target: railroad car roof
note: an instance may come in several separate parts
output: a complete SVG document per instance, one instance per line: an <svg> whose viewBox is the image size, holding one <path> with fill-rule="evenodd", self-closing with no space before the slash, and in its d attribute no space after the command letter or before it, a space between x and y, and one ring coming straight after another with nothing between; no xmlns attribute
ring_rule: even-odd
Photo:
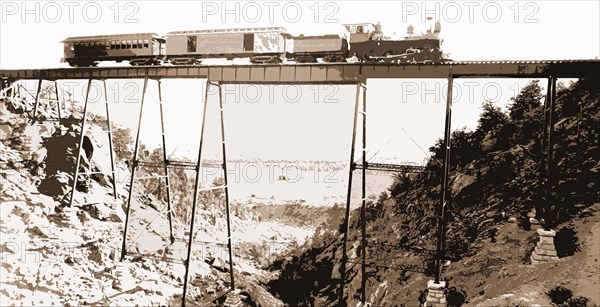
<svg viewBox="0 0 600 307"><path fill-rule="evenodd" d="M294 39L334 39L338 39L342 38L338 35L336 34L327 34L329 35L324 35L306 36L302 35L298 36L293 36Z"/></svg>
<svg viewBox="0 0 600 307"><path fill-rule="evenodd" d="M87 36L69 37L60 42L63 43L76 41L80 41L103 40L117 38L115 39L130 38L144 36L148 36L159 37L158 34L154 33L133 33L129 34L119 34L105 35Z"/></svg>
<svg viewBox="0 0 600 307"><path fill-rule="evenodd" d="M355 23L341 24L344 26L358 26L362 25L363 26L367 25L367 26L369 25L374 26L374 24L369 22L370 23Z"/></svg>
<svg viewBox="0 0 600 307"><path fill-rule="evenodd" d="M196 34L200 34L223 33L246 33L269 32L274 32L278 33L283 32L287 32L285 28L281 27L258 27L256 28L243 28L221 29L212 29L200 30L178 31L172 31L167 33L166 35L175 35Z"/></svg>

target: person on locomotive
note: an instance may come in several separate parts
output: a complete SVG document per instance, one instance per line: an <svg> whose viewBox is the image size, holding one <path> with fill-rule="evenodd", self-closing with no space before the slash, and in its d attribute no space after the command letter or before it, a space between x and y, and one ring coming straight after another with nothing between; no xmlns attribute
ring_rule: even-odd
<svg viewBox="0 0 600 307"><path fill-rule="evenodd" d="M371 38L370 36L370 40L381 40L383 37L382 27L379 21L375 26L374 33L373 31Z"/></svg>

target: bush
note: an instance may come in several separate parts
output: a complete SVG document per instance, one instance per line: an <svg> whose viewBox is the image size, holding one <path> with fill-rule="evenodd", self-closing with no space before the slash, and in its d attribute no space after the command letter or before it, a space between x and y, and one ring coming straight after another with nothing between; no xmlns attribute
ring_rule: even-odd
<svg viewBox="0 0 600 307"><path fill-rule="evenodd" d="M465 303L467 295L465 291L464 290L460 290L455 287L450 287L448 290L446 297L448 305L448 307L459 307L463 305Z"/></svg>
<svg viewBox="0 0 600 307"><path fill-rule="evenodd" d="M559 306L563 305L572 298L572 294L573 295L571 290L562 286L558 286L546 292L546 293L554 304L559 305Z"/></svg>
<svg viewBox="0 0 600 307"><path fill-rule="evenodd" d="M446 250L446 258L451 260L456 261L464 257L469 251L469 240L464 236L459 235L451 237L447 237Z"/></svg>
<svg viewBox="0 0 600 307"><path fill-rule="evenodd" d="M557 231L555 238L555 246L557 253L558 257L562 257L571 256L576 252L580 250L576 231L570 226L565 226Z"/></svg>
<svg viewBox="0 0 600 307"><path fill-rule="evenodd" d="M557 306L562 307L586 307L589 300L584 297L580 297L574 298L571 290L563 286L558 286L545 293L550 297L552 302Z"/></svg>
<svg viewBox="0 0 600 307"><path fill-rule="evenodd" d="M586 307L588 302L588 299L584 297L577 297L579 298L571 299L569 302L569 306L572 307Z"/></svg>

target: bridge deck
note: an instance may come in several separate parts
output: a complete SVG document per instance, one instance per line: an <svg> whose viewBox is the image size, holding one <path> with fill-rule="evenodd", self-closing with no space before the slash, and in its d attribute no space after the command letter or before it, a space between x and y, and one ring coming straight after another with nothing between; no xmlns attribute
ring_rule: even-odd
<svg viewBox="0 0 600 307"><path fill-rule="evenodd" d="M30 79L58 80L63 79L93 79L150 78L207 78L211 80L226 83L257 83L261 84L286 83L353 83L373 78L447 78L451 70L454 78L546 78L550 76L558 78L567 78L600 77L600 60L561 60L559 61L498 61L476 62L449 62L438 64L376 64L354 63L321 64L247 65L189 66L149 66L35 69L0 70L0 77L13 80Z"/></svg>

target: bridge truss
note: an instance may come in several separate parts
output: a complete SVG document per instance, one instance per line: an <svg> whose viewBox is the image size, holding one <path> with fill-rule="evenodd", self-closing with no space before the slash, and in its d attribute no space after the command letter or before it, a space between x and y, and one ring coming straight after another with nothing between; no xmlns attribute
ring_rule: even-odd
<svg viewBox="0 0 600 307"><path fill-rule="evenodd" d="M134 177L138 167L154 167L163 169L167 194L168 218L171 226L171 206L169 180L169 168L193 169L196 173L188 245L182 304L186 304L194 225L198 197L206 114L209 87L213 86L218 88L224 179L224 185L213 188L224 189L226 208L230 281L230 289L235 290L232 256L225 132L223 101L221 87L226 84L322 84L355 85L356 89L347 194L343 225L344 237L340 272L339 305L347 305L347 300L344 291L346 280L347 248L352 181L354 170L362 168L361 219L362 239L361 243L362 303L367 301L365 290L366 282L366 173L366 169L392 170L404 172L415 172L424 171L423 167L392 166L366 162L367 94L367 80L383 78L445 78L448 82L443 146L444 150L436 250L431 252L435 254L436 267L435 282L440 283L445 255L446 208L451 200L448 183L452 111L452 92L455 78L544 78L548 80L548 92L544 107L544 127L542 151L547 155L541 160L543 171L539 173L545 180L545 200L536 202L538 218L544 217L551 195L550 191L552 176L555 111L556 78L599 78L600 60L577 60L573 61L498 61L476 62L452 62L437 64L375 64L353 63L329 64L260 65L196 66L167 66L46 69L0 70L1 85L4 90L14 81L21 80L55 81L65 79L105 80L110 79L143 79L144 83L136 136L128 199L121 260L126 257L126 239L134 181L145 179ZM203 117L197 162L168 161L164 147L165 142L163 104L160 94L160 80L171 78L195 78L207 80L204 99ZM159 100L161 108L161 126L163 145L163 162L156 164L137 160L144 99L149 80L156 80L159 88ZM362 117L362 138L361 142L362 160L360 164L355 163L356 133L359 125L358 116ZM83 128L79 137L83 139ZM41 90L38 85L38 97Z"/></svg>

